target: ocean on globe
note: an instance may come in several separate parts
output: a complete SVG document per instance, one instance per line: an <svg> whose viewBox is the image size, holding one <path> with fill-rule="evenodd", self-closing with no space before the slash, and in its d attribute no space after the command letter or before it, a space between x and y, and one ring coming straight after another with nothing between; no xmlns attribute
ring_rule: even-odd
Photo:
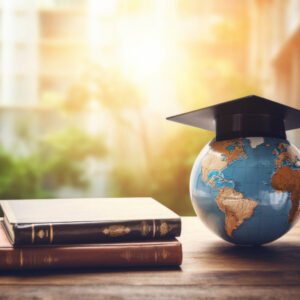
<svg viewBox="0 0 300 300"><path fill-rule="evenodd" d="M297 221L300 211L300 151L286 140L275 138L257 138L243 138L220 141L211 141L200 153L193 167L190 182L190 190L193 206L200 219L214 232L226 241L240 245L260 245L274 241L286 233Z"/></svg>

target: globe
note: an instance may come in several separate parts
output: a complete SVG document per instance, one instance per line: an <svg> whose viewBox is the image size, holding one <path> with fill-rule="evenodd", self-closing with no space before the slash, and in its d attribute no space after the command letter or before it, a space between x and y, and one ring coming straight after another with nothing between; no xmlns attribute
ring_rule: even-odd
<svg viewBox="0 0 300 300"><path fill-rule="evenodd" d="M240 245L260 245L274 241L289 231L296 222L300 213L300 151L285 139L253 137L219 141L214 140L206 145L197 158L193 167L190 180L190 192L193 206L200 219L214 232L226 241Z"/></svg>

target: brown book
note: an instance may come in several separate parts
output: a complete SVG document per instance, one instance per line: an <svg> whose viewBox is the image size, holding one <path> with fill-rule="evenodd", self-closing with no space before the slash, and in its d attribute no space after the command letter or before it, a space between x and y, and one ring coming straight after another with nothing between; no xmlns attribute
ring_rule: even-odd
<svg viewBox="0 0 300 300"><path fill-rule="evenodd" d="M61 244L106 243L111 242L148 240L173 238L180 235L181 229L181 221L179 216L163 205L151 198L115 198L81 199L49 199L27 200L4 200L0 201L1 206L4 213L4 221L5 227L12 244L16 246L22 245Z"/></svg>
<svg viewBox="0 0 300 300"><path fill-rule="evenodd" d="M154 241L136 242L116 243L81 245L44 246L26 247L18 248L11 245L3 228L2 222L0 228L0 270L39 269L73 268L86 267L101 268L112 267L125 267L148 266L176 266L181 264L182 260L182 250L181 243L176 239L164 241Z"/></svg>

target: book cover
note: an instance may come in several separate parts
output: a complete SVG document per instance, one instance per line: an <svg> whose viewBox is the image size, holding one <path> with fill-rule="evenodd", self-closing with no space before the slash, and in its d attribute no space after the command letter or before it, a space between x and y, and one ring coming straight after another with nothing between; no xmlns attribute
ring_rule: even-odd
<svg viewBox="0 0 300 300"><path fill-rule="evenodd" d="M85 267L101 268L113 267L117 268L124 267L151 266L176 266L181 264L182 260L182 250L181 243L175 239L163 241L130 242L122 243L112 243L83 245L37 246L13 247L9 241L1 223L0 228L0 270L16 270L39 269L74 268Z"/></svg>
<svg viewBox="0 0 300 300"><path fill-rule="evenodd" d="M12 244L16 246L24 245L96 243L117 242L124 241L147 240L164 239L173 238L180 235L181 229L181 221L179 216L152 198L111 198L85 199L49 199L27 200L6 200L0 202L4 215L4 225Z"/></svg>

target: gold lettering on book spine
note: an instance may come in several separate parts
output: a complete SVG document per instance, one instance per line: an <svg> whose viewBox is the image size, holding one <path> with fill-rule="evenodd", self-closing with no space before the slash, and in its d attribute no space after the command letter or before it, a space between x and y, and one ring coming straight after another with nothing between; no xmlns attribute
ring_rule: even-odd
<svg viewBox="0 0 300 300"><path fill-rule="evenodd" d="M130 228L123 225L112 225L108 227L107 227L102 230L102 233L111 237L117 237L122 236L127 234L131 232Z"/></svg>
<svg viewBox="0 0 300 300"><path fill-rule="evenodd" d="M156 224L154 219L153 221L153 238L155 238L156 232Z"/></svg>
<svg viewBox="0 0 300 300"><path fill-rule="evenodd" d="M32 224L32 236L31 234L32 243L33 245L35 238L35 231L34 224Z"/></svg>
<svg viewBox="0 0 300 300"><path fill-rule="evenodd" d="M20 248L20 268L23 268L24 263L23 252Z"/></svg>
<svg viewBox="0 0 300 300"><path fill-rule="evenodd" d="M169 254L169 253L164 247L162 250L162 257L164 260L168 258Z"/></svg>
<svg viewBox="0 0 300 300"><path fill-rule="evenodd" d="M43 239L46 234L44 230L43 229L39 229L41 230L38 230L37 235L40 239Z"/></svg>
<svg viewBox="0 0 300 300"><path fill-rule="evenodd" d="M154 256L155 264L159 263L158 262L158 255L157 251L159 250L155 249Z"/></svg>
<svg viewBox="0 0 300 300"><path fill-rule="evenodd" d="M51 223L49 226L50 235L50 239L49 240L51 245L53 242L53 226Z"/></svg>
<svg viewBox="0 0 300 300"><path fill-rule="evenodd" d="M146 221L142 221L144 222L141 222L140 231L142 236L146 236L150 233L151 229L151 228L147 222Z"/></svg>
<svg viewBox="0 0 300 300"><path fill-rule="evenodd" d="M48 230L42 229L38 229L36 233L36 229L34 224L32 224L31 227L32 227L32 231L31 238L32 244L35 243L36 236L37 237L41 240L45 239L43 238L48 238L50 243L52 243L53 239L53 228L51 223Z"/></svg>
<svg viewBox="0 0 300 300"><path fill-rule="evenodd" d="M46 255L43 260L44 263L48 265L50 265L55 261L53 257L50 255Z"/></svg>
<svg viewBox="0 0 300 300"><path fill-rule="evenodd" d="M130 261L132 257L130 250L125 250L124 253L123 252L120 256L126 260L126 261L130 262Z"/></svg>
<svg viewBox="0 0 300 300"><path fill-rule="evenodd" d="M168 234L169 230L169 227L167 223L165 222L161 222L160 227L160 236L164 236Z"/></svg>

